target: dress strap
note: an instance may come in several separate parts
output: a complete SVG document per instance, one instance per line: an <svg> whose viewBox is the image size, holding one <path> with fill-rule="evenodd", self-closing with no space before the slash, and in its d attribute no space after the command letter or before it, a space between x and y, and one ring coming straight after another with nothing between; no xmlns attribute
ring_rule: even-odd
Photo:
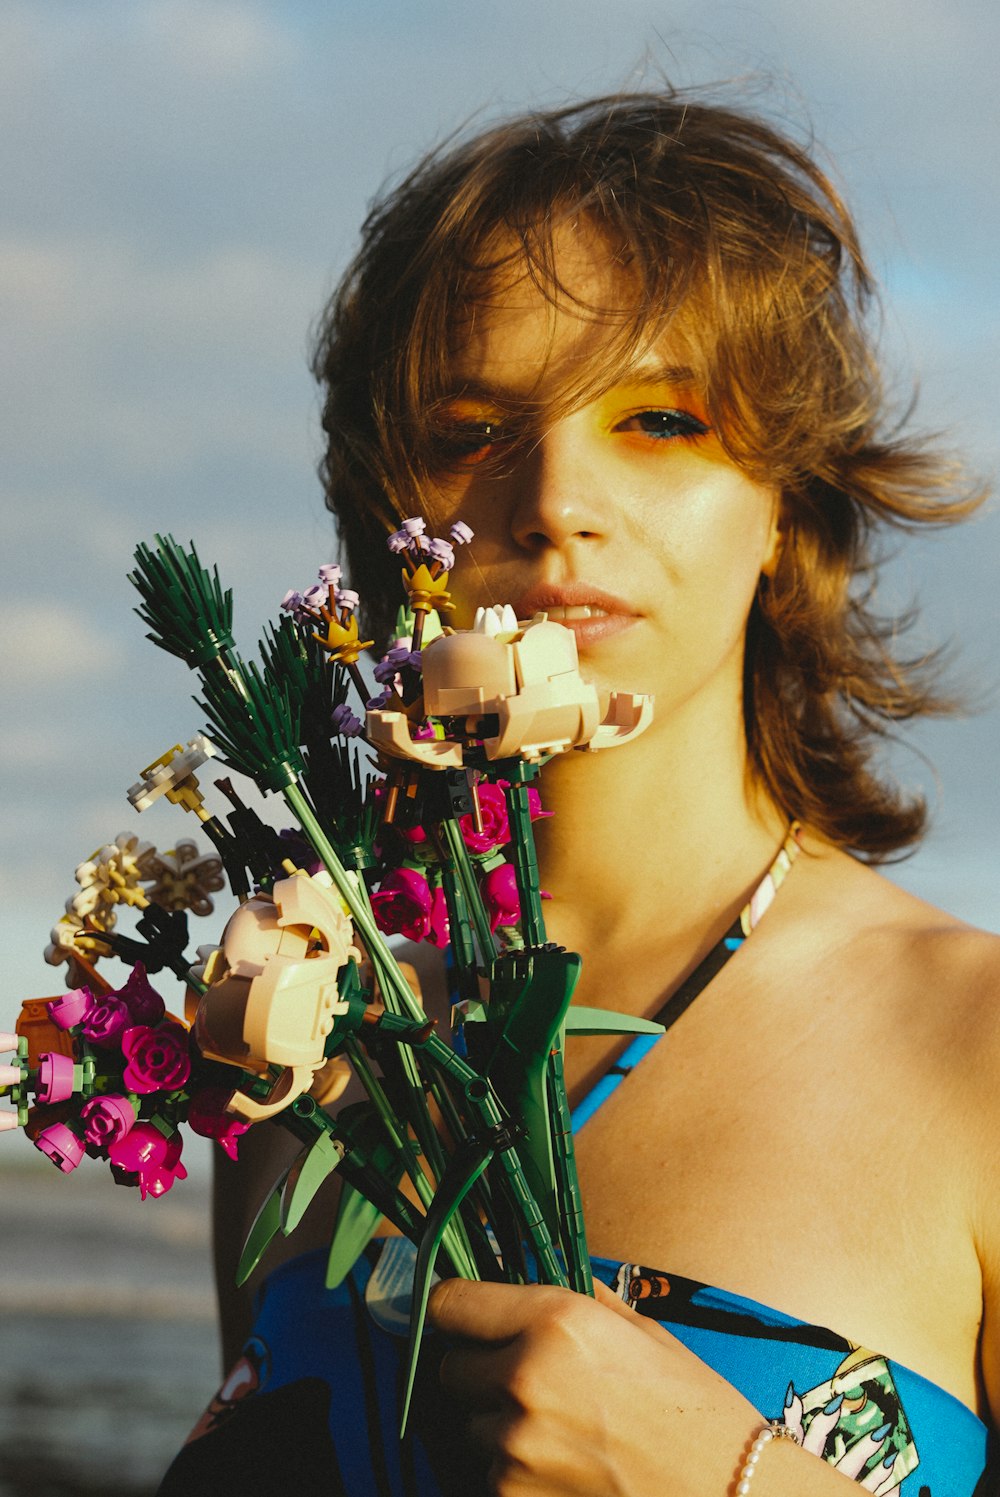
<svg viewBox="0 0 1000 1497"><path fill-rule="evenodd" d="M801 829L798 822L793 821L774 860L731 926L705 957L671 994L653 1018L667 1030L674 1024L742 946L769 908L800 850L798 836ZM574 1132L585 1123L662 1037L662 1034L636 1036L615 1063L610 1067L572 1111L571 1116Z"/></svg>

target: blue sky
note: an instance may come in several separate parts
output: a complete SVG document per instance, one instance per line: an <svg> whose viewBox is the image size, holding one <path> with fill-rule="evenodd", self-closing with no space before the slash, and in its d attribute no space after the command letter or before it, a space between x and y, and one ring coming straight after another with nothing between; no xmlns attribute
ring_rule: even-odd
<svg viewBox="0 0 1000 1497"><path fill-rule="evenodd" d="M642 0L496 0L488 9L438 1L261 5L232 0L107 0L99 6L7 2L0 14L0 250L3 532L7 582L0 603L4 713L0 725L2 921L11 1019L21 998L59 991L39 953L73 886L73 867L123 828L167 846L191 828L165 807L136 818L123 794L145 763L202 726L186 671L145 643L125 576L135 542L163 529L195 542L236 591L238 632L246 649L287 588L304 584L334 549L316 478L317 400L306 366L309 328L352 249L365 206L379 184L464 121L622 87L737 79L756 107L810 127L833 159L887 293L884 344L901 391L918 378L920 424L945 429L975 469L996 472L998 340L995 247L1000 238L994 63L1000 49L1000 20L993 0L910 0L649 4ZM995 508L957 533L908 546L884 588L889 612L914 588L927 603L926 641L944 632L962 641L963 681L984 708L974 719L924 728L916 740L935 768L910 751L893 760L904 782L925 787L936 805L935 834L899 877L955 912L1000 930L997 664L999 520Z"/></svg>

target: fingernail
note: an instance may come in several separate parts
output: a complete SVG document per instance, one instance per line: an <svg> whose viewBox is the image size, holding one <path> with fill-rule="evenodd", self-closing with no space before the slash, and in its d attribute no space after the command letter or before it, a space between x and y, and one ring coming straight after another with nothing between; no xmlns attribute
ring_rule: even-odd
<svg viewBox="0 0 1000 1497"><path fill-rule="evenodd" d="M790 1408L794 1400L794 1387L792 1381L789 1381L786 1392L784 1406L786 1409Z"/></svg>
<svg viewBox="0 0 1000 1497"><path fill-rule="evenodd" d="M891 1429L891 1422L887 1422L871 1435L871 1439L876 1443L881 1443L887 1436Z"/></svg>
<svg viewBox="0 0 1000 1497"><path fill-rule="evenodd" d="M889 1455L886 1456L882 1462L882 1466L886 1469L890 1468L894 1465L896 1458L896 1451L891 1451Z"/></svg>
<svg viewBox="0 0 1000 1497"><path fill-rule="evenodd" d="M839 1410L843 1402L843 1393L834 1398L824 1407L823 1412L826 1416L832 1414Z"/></svg>

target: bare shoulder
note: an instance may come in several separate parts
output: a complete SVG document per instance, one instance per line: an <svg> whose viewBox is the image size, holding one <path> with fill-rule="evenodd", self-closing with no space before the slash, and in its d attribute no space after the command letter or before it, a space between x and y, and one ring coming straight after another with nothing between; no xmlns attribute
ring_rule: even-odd
<svg viewBox="0 0 1000 1497"><path fill-rule="evenodd" d="M856 961L869 965L890 992L909 999L917 1010L934 1001L938 1009L946 1002L952 1014L961 1013L970 1025L978 1012L985 1027L1000 1019L1000 935L981 930L900 887L878 870L824 844L806 841L805 855L801 860L805 900L822 912L832 940L841 950L854 951Z"/></svg>

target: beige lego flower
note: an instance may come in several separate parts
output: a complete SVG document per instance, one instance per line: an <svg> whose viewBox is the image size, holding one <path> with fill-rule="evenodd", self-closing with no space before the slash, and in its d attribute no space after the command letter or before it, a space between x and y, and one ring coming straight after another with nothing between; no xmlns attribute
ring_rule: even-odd
<svg viewBox="0 0 1000 1497"><path fill-rule="evenodd" d="M108 928L108 916L113 906L120 904L144 908L149 901L142 882L150 877L150 858L156 854L153 845L122 831L112 843L105 844L75 870L76 881L81 886L80 893L67 901L67 914L92 922L99 930Z"/></svg>

